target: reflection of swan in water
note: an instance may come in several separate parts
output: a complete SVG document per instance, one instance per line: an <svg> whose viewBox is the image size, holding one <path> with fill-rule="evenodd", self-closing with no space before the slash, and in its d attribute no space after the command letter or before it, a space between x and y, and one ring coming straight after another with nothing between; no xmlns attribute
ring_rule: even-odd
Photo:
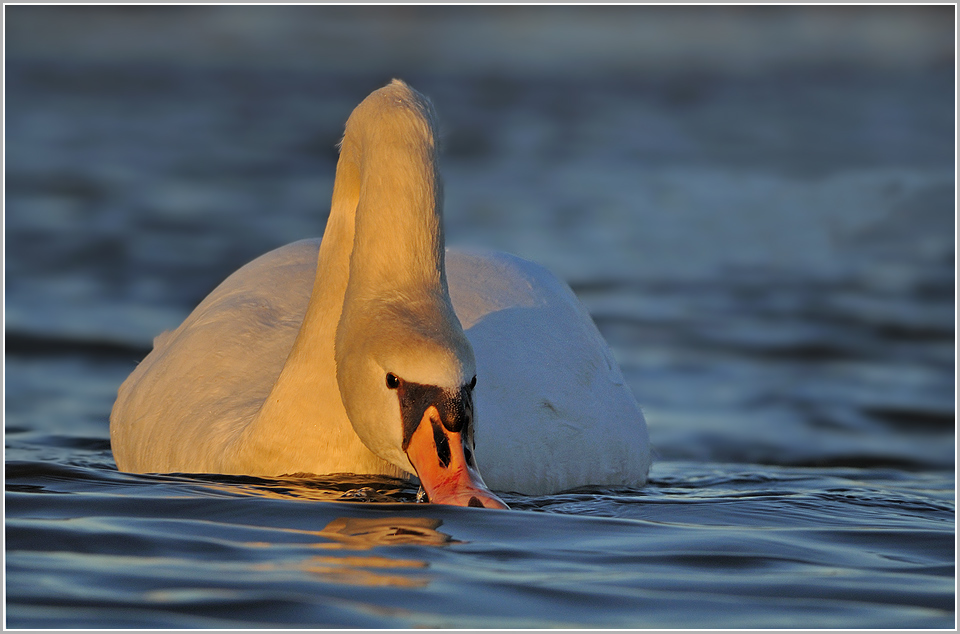
<svg viewBox="0 0 960 634"><path fill-rule="evenodd" d="M309 545L330 551L344 550L359 551L385 546L414 545L441 546L458 542L449 535L435 530L442 524L441 520L419 517L362 518L346 517L335 519L320 531L292 530L287 531L330 540ZM288 565L280 565L271 563L261 564L258 569L296 569L320 576L326 581L353 585L378 586L420 587L428 585L430 581L429 577L402 575L399 570L418 571L426 569L429 565L426 561L369 555L353 555L339 556L332 554L321 556L312 556L303 561ZM382 574L374 569L392 569L395 574Z"/></svg>
<svg viewBox="0 0 960 634"><path fill-rule="evenodd" d="M310 476L269 479L248 477L226 478L222 476L193 476L179 479L194 483L204 481L203 488L232 496L246 496L290 500L308 500L328 502L352 502L393 504L410 502L415 499L416 490L409 481L383 476L371 476L355 474L339 474L332 476Z"/></svg>
<svg viewBox="0 0 960 634"><path fill-rule="evenodd" d="M304 561L298 568L321 577L327 582L366 586L424 587L430 584L430 579L426 577L406 576L399 574L385 574L369 569L395 569L399 568L412 569L422 569L427 567L427 563L419 560L396 559L374 556L353 557L317 556Z"/></svg>
<svg viewBox="0 0 960 634"><path fill-rule="evenodd" d="M456 542L451 536L435 530L442 524L441 520L419 517L405 517L400 516L381 518L358 518L346 517L333 520L323 529L313 534L332 540L335 543L317 544L319 548L363 550L381 546L407 545L411 544L441 546Z"/></svg>

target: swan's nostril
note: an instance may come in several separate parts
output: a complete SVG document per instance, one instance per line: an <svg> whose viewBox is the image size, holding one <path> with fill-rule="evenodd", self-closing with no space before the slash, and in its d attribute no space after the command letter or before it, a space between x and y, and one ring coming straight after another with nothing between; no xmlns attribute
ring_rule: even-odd
<svg viewBox="0 0 960 634"><path fill-rule="evenodd" d="M450 445L447 437L441 425L434 419L432 421L434 436L434 440L440 465L445 469L449 466L452 459Z"/></svg>
<svg viewBox="0 0 960 634"><path fill-rule="evenodd" d="M474 495L469 501L467 507L475 507L484 508L483 503Z"/></svg>

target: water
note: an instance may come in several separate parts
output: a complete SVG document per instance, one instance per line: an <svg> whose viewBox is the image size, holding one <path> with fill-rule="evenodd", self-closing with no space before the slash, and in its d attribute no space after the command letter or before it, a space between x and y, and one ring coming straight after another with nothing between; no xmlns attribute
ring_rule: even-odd
<svg viewBox="0 0 960 634"><path fill-rule="evenodd" d="M399 74L434 99L444 123L448 242L502 248L543 263L571 282L609 342L646 414L657 455L648 485L640 489L585 489L541 498L504 493L510 512L416 504L416 487L403 481L353 476L295 479L117 473L110 451L107 418L118 386L161 330L175 326L221 278L269 248L322 232L342 125L354 104L388 78L375 71L345 73L56 57L23 55L7 63L5 264L6 624L10 627L420 627L949 628L955 626L955 476L953 68L807 67L759 74L609 72L568 78L555 74L447 74L414 65Z"/></svg>
<svg viewBox="0 0 960 634"><path fill-rule="evenodd" d="M588 491L536 499L507 496L516 510L488 512L414 504L415 489L392 481L284 482L253 479L126 476L107 470L25 462L8 465L8 623L38 627L323 627L946 627L953 615L953 513L950 476L907 475L890 469L796 469L747 465L672 462L658 465L651 485L641 491ZM339 491L362 491L370 485L406 503L313 501L334 499Z"/></svg>

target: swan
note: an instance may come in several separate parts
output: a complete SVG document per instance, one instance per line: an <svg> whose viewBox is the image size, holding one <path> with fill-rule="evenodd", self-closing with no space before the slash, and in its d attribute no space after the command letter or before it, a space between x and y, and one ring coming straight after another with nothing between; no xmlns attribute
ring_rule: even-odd
<svg viewBox="0 0 960 634"><path fill-rule="evenodd" d="M437 163L437 120L430 101L398 79L364 98L348 118L340 148L330 212L322 239L305 239L271 251L238 269L209 294L176 329L157 336L152 350L120 386L110 417L111 446L118 469L127 472L177 472L259 475L358 473L418 478L431 503L507 508L493 490L543 495L586 485L644 485L651 461L646 421L604 339L569 287L538 264L502 252L445 248L442 221L442 186Z"/></svg>

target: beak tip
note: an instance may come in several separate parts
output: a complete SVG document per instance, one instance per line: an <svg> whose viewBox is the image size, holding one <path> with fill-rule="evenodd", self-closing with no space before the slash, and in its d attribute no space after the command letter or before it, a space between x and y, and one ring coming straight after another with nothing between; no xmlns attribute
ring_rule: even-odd
<svg viewBox="0 0 960 634"><path fill-rule="evenodd" d="M447 502L468 507L495 509L509 509L509 506L504 503L498 496L489 491L479 492L471 493L469 498L464 505L462 498L458 500Z"/></svg>

